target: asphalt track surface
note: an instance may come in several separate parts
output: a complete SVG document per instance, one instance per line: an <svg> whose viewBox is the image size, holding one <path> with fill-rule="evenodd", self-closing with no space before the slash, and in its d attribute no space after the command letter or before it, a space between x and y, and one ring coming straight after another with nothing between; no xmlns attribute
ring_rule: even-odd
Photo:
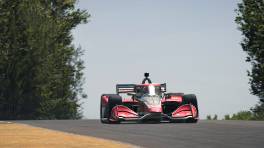
<svg viewBox="0 0 264 148"><path fill-rule="evenodd" d="M264 144L264 121L200 121L196 124L184 123L172 123L150 124L137 124L133 123L117 124L102 124L97 120L37 120L35 121L16 121L16 122L62 131L84 135L86 135L129 143L142 147L155 148L230 148L262 148Z"/></svg>

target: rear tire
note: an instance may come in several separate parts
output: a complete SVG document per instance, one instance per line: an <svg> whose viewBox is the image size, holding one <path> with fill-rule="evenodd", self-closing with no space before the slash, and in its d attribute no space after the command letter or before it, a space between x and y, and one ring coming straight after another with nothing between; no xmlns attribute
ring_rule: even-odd
<svg viewBox="0 0 264 148"><path fill-rule="evenodd" d="M116 94L104 94L101 96L108 96L109 98L108 97L108 102L105 107L105 109L103 112L102 108L102 100L101 98L100 109L100 117L101 123L121 123L118 121L112 121L110 120L111 116L111 114L112 108L116 106L116 105L120 105L122 104L122 100L121 96L120 96Z"/></svg>

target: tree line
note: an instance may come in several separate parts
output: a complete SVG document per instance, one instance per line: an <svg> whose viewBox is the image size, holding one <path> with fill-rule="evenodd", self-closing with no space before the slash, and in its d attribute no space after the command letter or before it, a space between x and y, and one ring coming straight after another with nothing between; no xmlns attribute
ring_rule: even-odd
<svg viewBox="0 0 264 148"><path fill-rule="evenodd" d="M225 115L226 119L234 119L257 120L264 120L264 0L242 0L242 2L238 4L238 8L236 9L237 15L235 21L238 25L239 29L243 35L243 39L241 43L242 50L247 53L246 62L251 63L251 69L248 73L249 78L250 90L251 94L258 96L260 101L253 107L248 111L241 111L235 114L231 118L229 115Z"/></svg>
<svg viewBox="0 0 264 148"><path fill-rule="evenodd" d="M80 106L80 99L86 96L82 89L83 75L82 71L84 67L81 57L82 53L82 48L76 48L72 43L73 38L71 32L78 24L87 22L89 15L86 11L75 8L76 0L0 0L0 92L0 120L5 119L77 119L82 117Z"/></svg>
<svg viewBox="0 0 264 148"><path fill-rule="evenodd" d="M234 21L238 24L238 28L241 32L243 36L243 40L241 42L241 46L243 50L247 53L246 62L251 63L251 70L247 72L249 77L250 90L251 94L255 95L259 98L259 102L253 107L249 110L245 111L240 111L232 115L225 115L224 119L227 120L264 120L264 0L242 0L242 2L238 3L238 7L236 10L237 15ZM212 119L211 115L207 115L207 121ZM213 119L217 120L217 115L215 115Z"/></svg>
<svg viewBox="0 0 264 148"><path fill-rule="evenodd" d="M263 117L263 113L264 111L259 111L255 112L251 111L253 109L246 111L240 111L231 115L227 114L226 114L222 120L264 120ZM207 115L206 118L208 120L219 120L217 115L216 114L212 117L211 115ZM259 109L259 107L257 104L255 107L257 106Z"/></svg>

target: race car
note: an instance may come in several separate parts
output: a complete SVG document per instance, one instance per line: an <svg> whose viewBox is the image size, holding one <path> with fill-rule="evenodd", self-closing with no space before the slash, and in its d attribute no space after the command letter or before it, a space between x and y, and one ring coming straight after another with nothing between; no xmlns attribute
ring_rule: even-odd
<svg viewBox="0 0 264 148"><path fill-rule="evenodd" d="M174 122L195 123L198 121L199 115L197 100L195 94L173 93L166 93L166 83L161 84L153 83L149 78L149 73L145 73L145 77L141 84L116 84L116 94L104 94L101 96L100 109L100 118L102 123L119 123L125 121L150 122L149 121L157 123L164 122ZM121 97L125 95L126 97Z"/></svg>

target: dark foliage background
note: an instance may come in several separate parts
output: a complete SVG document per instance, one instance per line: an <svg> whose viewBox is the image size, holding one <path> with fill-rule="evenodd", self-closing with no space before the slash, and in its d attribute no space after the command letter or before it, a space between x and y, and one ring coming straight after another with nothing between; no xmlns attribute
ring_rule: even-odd
<svg viewBox="0 0 264 148"><path fill-rule="evenodd" d="M252 107L250 111L241 111L231 117L228 115L225 116L225 119L240 120L264 120L264 0L242 0L242 2L238 4L238 8L236 11L237 13L236 22L239 26L239 30L241 31L244 38L241 43L242 48L246 52L248 56L247 55L246 61L251 63L252 67L251 71L248 71L248 75L250 79L249 83L250 83L251 88L250 90L252 94L258 96L260 99L259 103Z"/></svg>
<svg viewBox="0 0 264 148"><path fill-rule="evenodd" d="M80 109L80 99L85 96L82 90L83 75L82 71L84 67L83 62L80 58L82 54L82 49L73 47L72 42L73 38L71 34L71 30L81 23L86 23L89 16L86 11L75 9L76 0L19 0L15 1L5 0L0 0L0 79L0 119L77 119L82 117Z"/></svg>

